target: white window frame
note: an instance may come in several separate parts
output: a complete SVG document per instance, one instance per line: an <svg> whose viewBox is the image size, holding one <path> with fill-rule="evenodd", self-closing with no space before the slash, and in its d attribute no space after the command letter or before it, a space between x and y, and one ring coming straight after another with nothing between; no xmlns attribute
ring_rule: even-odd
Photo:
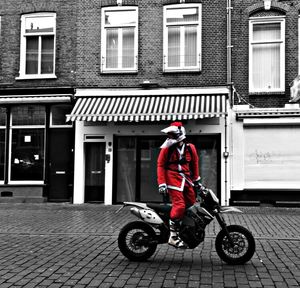
<svg viewBox="0 0 300 288"><path fill-rule="evenodd" d="M0 130L4 130L5 132L6 133L7 125L0 125ZM0 180L0 184L4 184L4 179L2 180ZM4 155L6 155L6 150L5 152L6 148L4 148ZM6 138L6 134L5 136L5 143L7 141ZM7 112L7 108L5 108L6 110L6 114ZM0 17L0 22L1 20L1 15ZM4 166L5 168L5 163ZM1 26L0 28L1 30ZM3 174L2 176L4 176Z"/></svg>
<svg viewBox="0 0 300 288"><path fill-rule="evenodd" d="M1 126L0 124L0 130L4 130L6 134L6 126ZM4 179L2 180L0 180L0 184L4 184ZM4 151L4 156L6 152L6 151ZM1 175L1 177L3 176L5 175ZM5 150L5 148L3 149Z"/></svg>
<svg viewBox="0 0 300 288"><path fill-rule="evenodd" d="M138 68L138 7L134 6L124 6L120 7L110 7L102 8L102 12L101 16L102 18L101 25L102 29L101 30L101 72L104 73L133 73L137 72ZM106 27L112 28L110 27L118 28L118 35L119 41L118 46L118 50L121 54L118 60L118 68L106 68L106 40L107 38ZM122 68L122 44L123 46L122 39L122 28L126 27L134 27L134 57L135 59L133 68ZM135 19L134 17L135 24L129 25L116 25L118 26L109 25L109 26L105 24L105 13L109 11L114 12L121 11L125 12L131 10L135 11Z"/></svg>
<svg viewBox="0 0 300 288"><path fill-rule="evenodd" d="M16 77L16 80L31 79L53 79L57 78L55 74L55 70L56 48L56 13L50 12L46 12L44 13L35 13L25 14L21 16L20 49L20 64L19 77ZM53 69L53 73L47 74L41 74L41 37L46 35L54 35L54 42ZM26 36L39 36L39 47L38 74L26 74ZM25 27L26 19L32 17L38 17L36 18L45 17L54 17L54 23L53 32L43 32L39 34L37 33L25 33Z"/></svg>
<svg viewBox="0 0 300 288"><path fill-rule="evenodd" d="M249 92L255 93L276 92L285 92L285 17L279 16L274 17L253 17L249 19L249 76ZM253 59L253 53L252 44L264 43L261 41L255 41L257 42L252 41L253 37L253 26L256 24L270 24L273 23L279 23L281 28L280 32L281 36L279 40L265 42L268 43L280 43L280 88L260 89L255 89L253 86L253 69L252 65Z"/></svg>
<svg viewBox="0 0 300 288"><path fill-rule="evenodd" d="M188 72L201 71L202 67L201 55L202 49L202 4L176 4L174 5L168 5L164 6L163 27L164 27L163 36L163 51L164 55L163 64L163 72L182 72L186 71ZM185 58L184 47L184 26L187 25L192 25L190 24L197 25L197 66L184 66L184 61L181 61ZM181 58L180 63L181 63L179 67L168 67L168 26L180 26L180 47L181 53L180 51ZM188 24L181 22L167 23L167 9L176 9L193 8L198 8L199 13L199 17L198 21L188 22Z"/></svg>

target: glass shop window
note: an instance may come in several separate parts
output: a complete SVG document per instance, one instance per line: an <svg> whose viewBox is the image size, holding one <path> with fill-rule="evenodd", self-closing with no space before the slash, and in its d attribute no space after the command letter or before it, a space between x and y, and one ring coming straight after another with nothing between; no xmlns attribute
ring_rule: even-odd
<svg viewBox="0 0 300 288"><path fill-rule="evenodd" d="M53 105L51 108L50 121L50 126L53 127L63 127L67 126L71 128L72 124L71 122L66 122L66 115L71 113L72 107L71 105L61 104L57 105Z"/></svg>
<svg viewBox="0 0 300 288"><path fill-rule="evenodd" d="M44 161L45 153L44 149L45 145L45 116L46 114L44 106L34 105L22 106L12 107L11 114L11 119L12 127L11 125L10 162L10 181L38 181L42 182L44 179Z"/></svg>

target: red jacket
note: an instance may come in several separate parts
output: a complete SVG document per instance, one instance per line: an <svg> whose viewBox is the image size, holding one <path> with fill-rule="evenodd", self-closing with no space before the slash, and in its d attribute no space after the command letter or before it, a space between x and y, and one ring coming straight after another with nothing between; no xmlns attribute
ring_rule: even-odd
<svg viewBox="0 0 300 288"><path fill-rule="evenodd" d="M194 145L190 143L185 143L184 149L182 149L180 154L180 147L176 146L174 147L162 148L159 155L157 162L157 173L158 185L167 184L167 187L174 190L183 191L185 185L188 184L192 185L193 181L200 179L199 172L199 166L198 162L199 158L196 149ZM186 163L179 164L178 161L185 157ZM169 156L169 149L173 150ZM190 149L187 148L189 145ZM180 156L181 152L183 154Z"/></svg>

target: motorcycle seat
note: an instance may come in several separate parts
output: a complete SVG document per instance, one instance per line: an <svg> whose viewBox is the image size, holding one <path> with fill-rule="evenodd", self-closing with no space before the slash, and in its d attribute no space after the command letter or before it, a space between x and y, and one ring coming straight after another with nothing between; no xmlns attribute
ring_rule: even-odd
<svg viewBox="0 0 300 288"><path fill-rule="evenodd" d="M161 204L151 203L147 203L147 206L157 212L167 213L169 214L171 210L172 206L168 204Z"/></svg>

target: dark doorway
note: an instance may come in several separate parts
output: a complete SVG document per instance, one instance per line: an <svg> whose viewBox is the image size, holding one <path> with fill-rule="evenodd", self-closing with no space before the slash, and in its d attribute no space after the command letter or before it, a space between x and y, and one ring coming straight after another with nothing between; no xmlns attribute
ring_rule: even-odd
<svg viewBox="0 0 300 288"><path fill-rule="evenodd" d="M104 193L105 171L105 142L86 142L85 145L85 202L104 202Z"/></svg>
<svg viewBox="0 0 300 288"><path fill-rule="evenodd" d="M69 201L72 196L73 170L73 144L74 146L73 129L61 129L63 128L56 129L52 128L49 132L49 197L48 201L55 201L60 202L65 201Z"/></svg>

